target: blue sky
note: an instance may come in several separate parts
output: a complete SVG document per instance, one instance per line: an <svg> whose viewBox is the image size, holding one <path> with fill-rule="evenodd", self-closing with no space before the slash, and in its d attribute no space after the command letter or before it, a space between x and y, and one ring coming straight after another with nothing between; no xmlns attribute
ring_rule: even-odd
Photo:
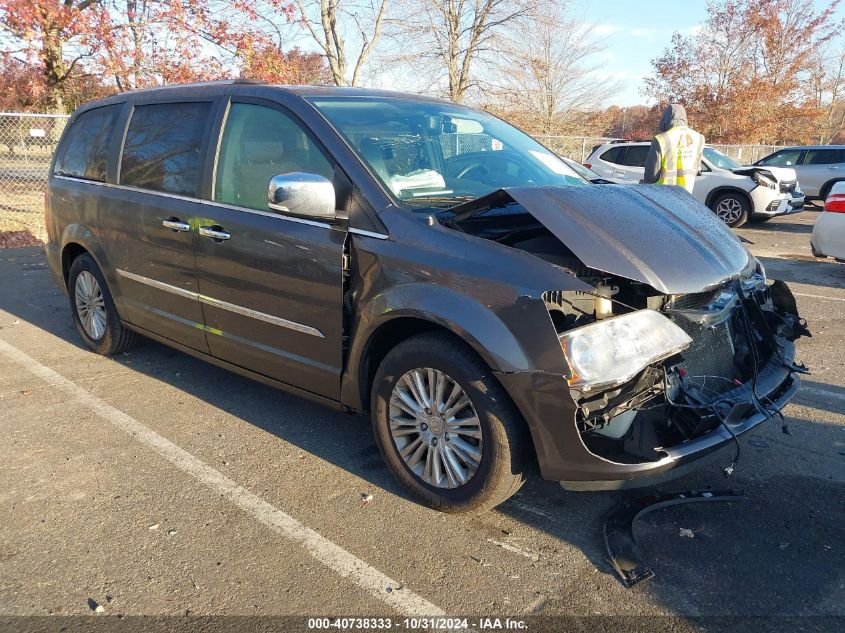
<svg viewBox="0 0 845 633"><path fill-rule="evenodd" d="M648 98L639 93L643 77L651 74L651 60L659 56L668 44L674 31L693 32L702 24L706 17L706 0L603 0L599 1L580 0L575 9L576 14L585 21L596 25L597 30L604 37L607 48L603 60L603 72L620 81L620 92L608 101L622 106L649 102ZM817 9L822 9L830 4L825 0L814 0ZM840 7L837 12L841 20L844 8Z"/></svg>

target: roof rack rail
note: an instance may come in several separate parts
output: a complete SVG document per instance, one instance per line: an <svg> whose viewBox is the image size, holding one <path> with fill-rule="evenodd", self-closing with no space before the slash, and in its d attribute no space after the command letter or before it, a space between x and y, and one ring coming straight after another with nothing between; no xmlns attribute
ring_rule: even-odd
<svg viewBox="0 0 845 633"><path fill-rule="evenodd" d="M268 82L264 80L260 79L244 78L235 78L232 83L235 84L249 84L266 85Z"/></svg>

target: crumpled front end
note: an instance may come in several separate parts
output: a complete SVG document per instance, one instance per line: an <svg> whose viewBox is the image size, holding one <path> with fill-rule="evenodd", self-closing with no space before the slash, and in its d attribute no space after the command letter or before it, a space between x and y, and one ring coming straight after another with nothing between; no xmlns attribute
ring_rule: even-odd
<svg viewBox="0 0 845 633"><path fill-rule="evenodd" d="M647 486L678 476L725 451L727 465L739 439L765 420L779 417L782 409L797 392L804 367L795 361L794 339L809 333L797 313L792 294L783 282L767 283L761 271L699 294L662 295L641 284L628 283L621 314L604 317L612 321L640 311L655 311L685 334L683 350L670 349L664 357L640 368L633 376L609 385L580 384L572 362L567 376L509 375L500 377L527 417L542 421L543 437L538 453L545 478L559 480L567 489L584 490ZM589 305L604 302L600 295L579 298L573 293L559 293L548 306L552 314L575 308L586 314ZM552 322L565 323L568 317L554 316ZM554 405L569 400L574 407ZM577 329L562 330L562 338ZM624 281L605 279L605 284Z"/></svg>
<svg viewBox="0 0 845 633"><path fill-rule="evenodd" d="M617 196L617 217L645 208L634 238L620 222L598 221L591 211L602 208L587 191L567 196L568 191L508 192L511 199L541 221L545 231L507 233L507 245L527 251L585 282L595 290L549 290L542 296L566 360L560 375L545 371L502 373L498 376L529 423L544 478L559 481L567 488L585 490L645 486L678 476L726 451L736 451L741 437L765 421L776 417L797 391L804 368L795 361L794 340L809 333L798 314L794 297L784 282L767 282L763 268L727 229L709 222L712 213L671 192L629 190ZM460 227L483 236L494 234L489 224L495 219L480 217ZM647 242L643 225L666 235L667 239ZM678 220L678 199L690 215ZM553 211L538 202L559 201ZM732 470L731 454L727 453L724 463ZM702 241L708 245L710 256L701 250ZM691 226L703 240L696 242Z"/></svg>

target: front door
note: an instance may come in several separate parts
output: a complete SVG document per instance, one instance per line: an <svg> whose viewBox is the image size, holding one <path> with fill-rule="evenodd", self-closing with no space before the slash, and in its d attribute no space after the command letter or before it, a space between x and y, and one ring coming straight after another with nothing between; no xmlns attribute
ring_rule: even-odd
<svg viewBox="0 0 845 633"><path fill-rule="evenodd" d="M119 184L115 187L104 187L100 199L100 226L103 244L107 247L111 268L115 270L122 316L128 322L193 349L207 352L202 309L197 299L199 287L196 274L194 247L195 233L188 222L203 207L196 197L205 140L210 122L211 103L206 101L138 105L132 110L120 160Z"/></svg>
<svg viewBox="0 0 845 633"><path fill-rule="evenodd" d="M313 393L338 400L342 365L342 334L343 251L346 228L284 215L267 208L268 181L276 174L295 172L318 174L333 179L333 163L293 116L279 107L268 104L232 102L225 117L213 185L213 201L204 205L202 215L195 220L198 230L196 263L208 344L211 354L231 363Z"/></svg>

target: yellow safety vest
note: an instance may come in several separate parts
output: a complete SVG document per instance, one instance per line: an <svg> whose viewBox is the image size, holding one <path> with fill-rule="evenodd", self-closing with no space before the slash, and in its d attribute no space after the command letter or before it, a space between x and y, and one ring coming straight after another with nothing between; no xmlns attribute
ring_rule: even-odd
<svg viewBox="0 0 845 633"><path fill-rule="evenodd" d="M655 138L660 146L662 159L660 177L656 184L677 185L684 187L688 192L692 193L695 179L699 166L696 159L700 156L704 143L704 136L686 126L675 126L659 134Z"/></svg>

